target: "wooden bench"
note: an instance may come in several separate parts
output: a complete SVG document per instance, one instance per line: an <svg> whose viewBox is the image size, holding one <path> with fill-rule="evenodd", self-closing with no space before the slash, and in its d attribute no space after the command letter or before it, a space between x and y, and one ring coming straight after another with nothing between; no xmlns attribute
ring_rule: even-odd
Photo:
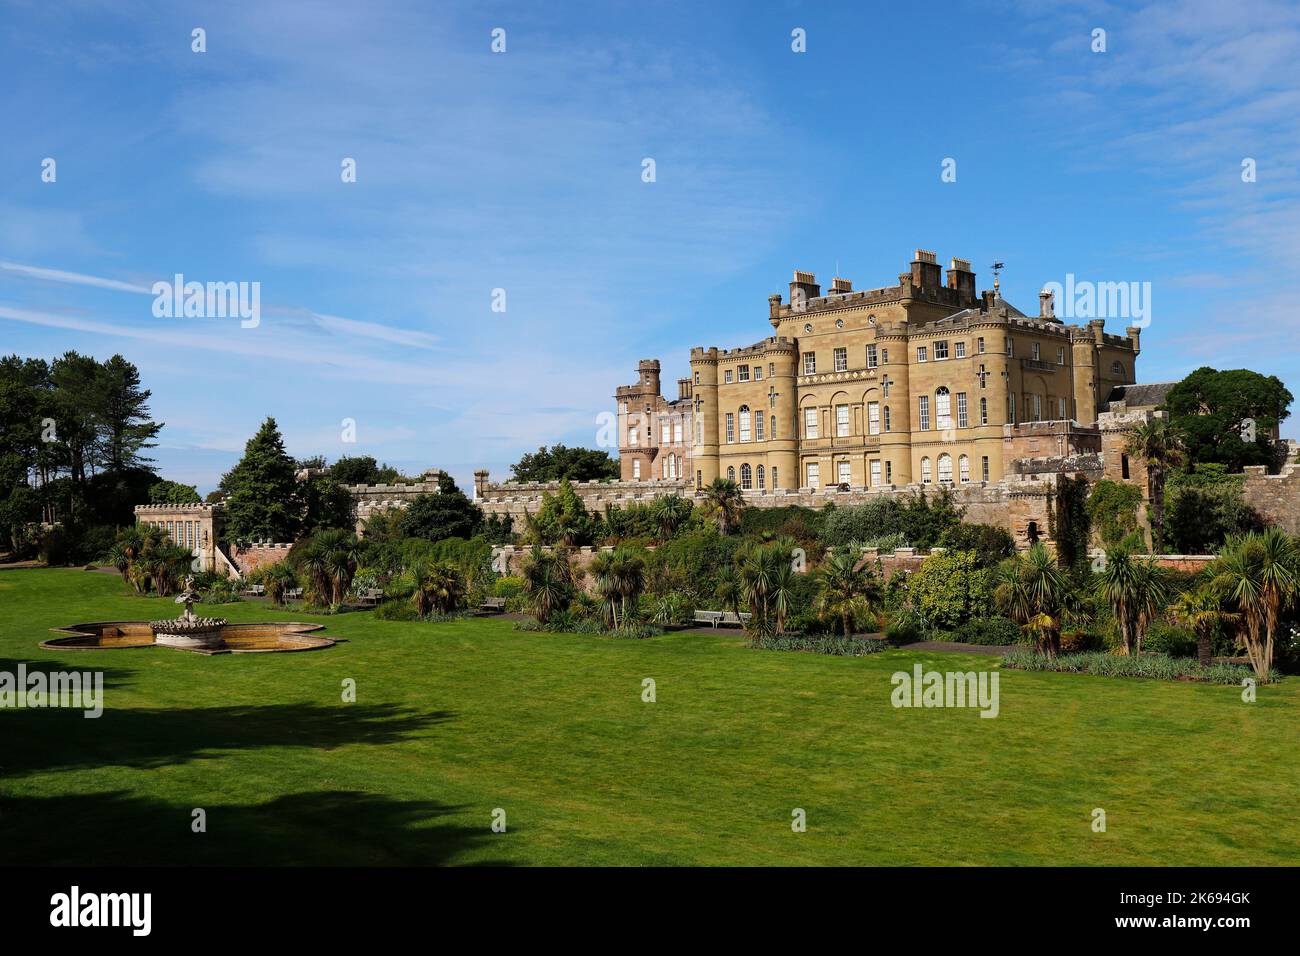
<svg viewBox="0 0 1300 956"><path fill-rule="evenodd" d="M384 596L384 589L373 588L369 588L360 592L358 596L358 601L360 605L367 607L375 607L381 602Z"/></svg>
<svg viewBox="0 0 1300 956"><path fill-rule="evenodd" d="M724 612L720 611L698 610L694 611L693 621L697 624L708 624L713 627L716 628L724 616Z"/></svg>
<svg viewBox="0 0 1300 956"><path fill-rule="evenodd" d="M488 614L496 614L503 613L506 608L506 598L502 597L489 597L484 599L480 606L481 611Z"/></svg>

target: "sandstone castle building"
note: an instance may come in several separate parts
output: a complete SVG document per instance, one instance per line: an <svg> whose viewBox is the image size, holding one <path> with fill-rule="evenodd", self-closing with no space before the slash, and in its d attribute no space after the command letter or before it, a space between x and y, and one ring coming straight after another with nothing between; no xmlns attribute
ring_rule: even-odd
<svg viewBox="0 0 1300 956"><path fill-rule="evenodd" d="M1026 315L1001 297L996 280L992 290L979 292L969 261L953 258L945 278L933 252L917 250L908 270L892 285L856 292L848 280L835 278L825 295L812 273L795 271L786 302L780 294L769 296L770 336L740 349L692 348L689 377L679 380L676 399L662 397L658 360L640 362L637 383L616 390L622 480L669 481L699 488L722 476L736 481L744 491L840 488L880 489L892 486L996 482L1011 473L1026 437L1056 434L1058 455L1078 450L1079 426L1094 426L1115 390L1135 383L1141 330L1131 326L1122 336L1105 332L1103 319L1069 326L1055 316L1051 294L1041 292L1037 315Z"/></svg>

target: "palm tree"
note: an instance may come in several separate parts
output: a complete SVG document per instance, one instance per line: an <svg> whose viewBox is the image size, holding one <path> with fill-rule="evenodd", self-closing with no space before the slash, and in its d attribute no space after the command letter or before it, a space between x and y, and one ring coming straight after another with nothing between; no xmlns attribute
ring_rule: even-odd
<svg viewBox="0 0 1300 956"><path fill-rule="evenodd" d="M1267 677L1273 663L1275 639L1281 613L1300 595L1300 554L1294 541L1278 528L1271 528L1262 533L1230 538L1213 565L1213 587L1236 604L1246 623L1245 641L1249 658L1257 676L1262 679Z"/></svg>
<svg viewBox="0 0 1300 956"><path fill-rule="evenodd" d="M1168 602L1168 591L1165 578L1154 561L1136 559L1124 550L1107 551L1105 568L1096 577L1094 587L1098 598L1111 608L1120 630L1124 655L1136 655L1141 653L1142 640L1148 627Z"/></svg>
<svg viewBox="0 0 1300 956"><path fill-rule="evenodd" d="M1223 624L1238 619L1239 615L1225 610L1223 594L1207 582L1197 587L1181 592L1168 609L1170 617L1177 623L1193 631L1197 639L1198 659L1201 664L1207 665L1211 662L1212 638L1215 631Z"/></svg>
<svg viewBox="0 0 1300 956"><path fill-rule="evenodd" d="M601 551L593 559L588 568L588 572L592 577L595 591L601 602L601 611L604 625L608 628L617 628L619 607L619 585L615 573L616 560L612 551Z"/></svg>
<svg viewBox="0 0 1300 956"><path fill-rule="evenodd" d="M1181 443L1177 434L1170 426L1167 418L1157 418L1139 425L1130 433L1126 449L1128 454L1143 461L1147 472L1147 491L1154 553L1162 553L1164 545L1164 496L1166 469L1181 464L1184 459Z"/></svg>
<svg viewBox="0 0 1300 956"><path fill-rule="evenodd" d="M645 563L642 558L624 549L617 549L613 554L611 565L611 573L621 606L621 615L625 625L628 618L628 606L630 602L634 608L637 600L646 587Z"/></svg>
<svg viewBox="0 0 1300 956"><path fill-rule="evenodd" d="M715 479L704 490L705 501L702 507L706 515L716 521L720 535L728 535L739 525L741 514L745 506L743 494L735 481L719 477Z"/></svg>
<svg viewBox="0 0 1300 956"><path fill-rule="evenodd" d="M745 549L737 556L737 570L740 592L749 608L751 616L749 624L755 643L760 637L781 631L793 597L794 575L788 551L778 544L759 544Z"/></svg>
<svg viewBox="0 0 1300 956"><path fill-rule="evenodd" d="M105 561L115 567L125 583L131 584L129 573L132 559L120 539L110 547L105 556Z"/></svg>
<svg viewBox="0 0 1300 956"><path fill-rule="evenodd" d="M666 541L671 539L690 517L694 504L678 495L673 494L657 497L652 506L652 513L657 523L660 541Z"/></svg>
<svg viewBox="0 0 1300 956"><path fill-rule="evenodd" d="M743 593L740 578L733 564L723 568L720 573L715 593L715 597L730 611L738 614L743 600Z"/></svg>
<svg viewBox="0 0 1300 956"><path fill-rule="evenodd" d="M566 606L572 594L574 583L574 575L567 551L560 549L545 551L537 544L523 561L521 570L524 580L524 590L530 601L535 616L539 623L546 624L552 615Z"/></svg>
<svg viewBox="0 0 1300 956"><path fill-rule="evenodd" d="M456 568L443 562L419 561L412 570L415 586L413 598L418 614L423 618L434 612L445 614L456 610L463 602L466 588L464 578Z"/></svg>
<svg viewBox="0 0 1300 956"><path fill-rule="evenodd" d="M871 611L871 577L866 568L857 568L860 553L850 549L844 549L832 554L817 571L818 596L816 606L819 617L840 617L845 637L852 635L854 619Z"/></svg>
<svg viewBox="0 0 1300 956"><path fill-rule="evenodd" d="M1062 621L1070 611L1073 595L1070 579L1041 543L1004 561L997 569L994 599L1007 616L1019 623L1025 632L1034 636L1038 651L1053 659L1059 651Z"/></svg>

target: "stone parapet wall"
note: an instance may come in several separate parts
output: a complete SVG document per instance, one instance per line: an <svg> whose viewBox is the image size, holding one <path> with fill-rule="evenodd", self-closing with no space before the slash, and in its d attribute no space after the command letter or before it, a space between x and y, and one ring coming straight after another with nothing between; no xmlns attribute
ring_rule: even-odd
<svg viewBox="0 0 1300 956"><path fill-rule="evenodd" d="M233 546L231 553L232 559L240 574L245 576L258 568L279 562L285 559L293 545L288 543L253 542L246 547Z"/></svg>
<svg viewBox="0 0 1300 956"><path fill-rule="evenodd" d="M1269 475L1265 466L1249 466L1244 469L1245 475L1242 486L1243 499L1270 523L1282 528L1292 535L1300 534L1300 466L1293 462L1285 465L1277 475Z"/></svg>

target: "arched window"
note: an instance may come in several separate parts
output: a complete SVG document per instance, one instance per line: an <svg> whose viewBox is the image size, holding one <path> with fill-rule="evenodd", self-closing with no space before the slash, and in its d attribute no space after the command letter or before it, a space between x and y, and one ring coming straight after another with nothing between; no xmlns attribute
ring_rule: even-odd
<svg viewBox="0 0 1300 956"><path fill-rule="evenodd" d="M883 416L884 430L886 433L890 432L892 424L890 406L884 406L883 411Z"/></svg>
<svg viewBox="0 0 1300 956"><path fill-rule="evenodd" d="M930 484L932 479L931 472L931 463L928 457L921 458L921 479L923 484Z"/></svg>
<svg viewBox="0 0 1300 956"><path fill-rule="evenodd" d="M734 466L729 466L727 470L727 480L734 482L735 480L735 471Z"/></svg>
<svg viewBox="0 0 1300 956"><path fill-rule="evenodd" d="M940 483L952 483L953 478L952 463L952 459L949 454L945 453L938 456L938 479Z"/></svg>
<svg viewBox="0 0 1300 956"><path fill-rule="evenodd" d="M942 386L936 390L935 399L936 428L941 429L950 429L952 425L950 392L948 388Z"/></svg>
<svg viewBox="0 0 1300 956"><path fill-rule="evenodd" d="M747 442L751 441L751 411L748 405L742 405L739 410L739 420L740 442Z"/></svg>
<svg viewBox="0 0 1300 956"><path fill-rule="evenodd" d="M762 464L758 465L756 471L757 483L757 487L760 491L765 489L765 470Z"/></svg>
<svg viewBox="0 0 1300 956"><path fill-rule="evenodd" d="M980 423L983 425L988 423L988 412L987 397L980 397Z"/></svg>
<svg viewBox="0 0 1300 956"><path fill-rule="evenodd" d="M741 488L744 490L751 490L753 486L752 483L752 472L749 463L743 463L740 469L741 481Z"/></svg>
<svg viewBox="0 0 1300 956"><path fill-rule="evenodd" d="M962 454L959 459L959 482L965 483L970 481L970 462L968 456Z"/></svg>

